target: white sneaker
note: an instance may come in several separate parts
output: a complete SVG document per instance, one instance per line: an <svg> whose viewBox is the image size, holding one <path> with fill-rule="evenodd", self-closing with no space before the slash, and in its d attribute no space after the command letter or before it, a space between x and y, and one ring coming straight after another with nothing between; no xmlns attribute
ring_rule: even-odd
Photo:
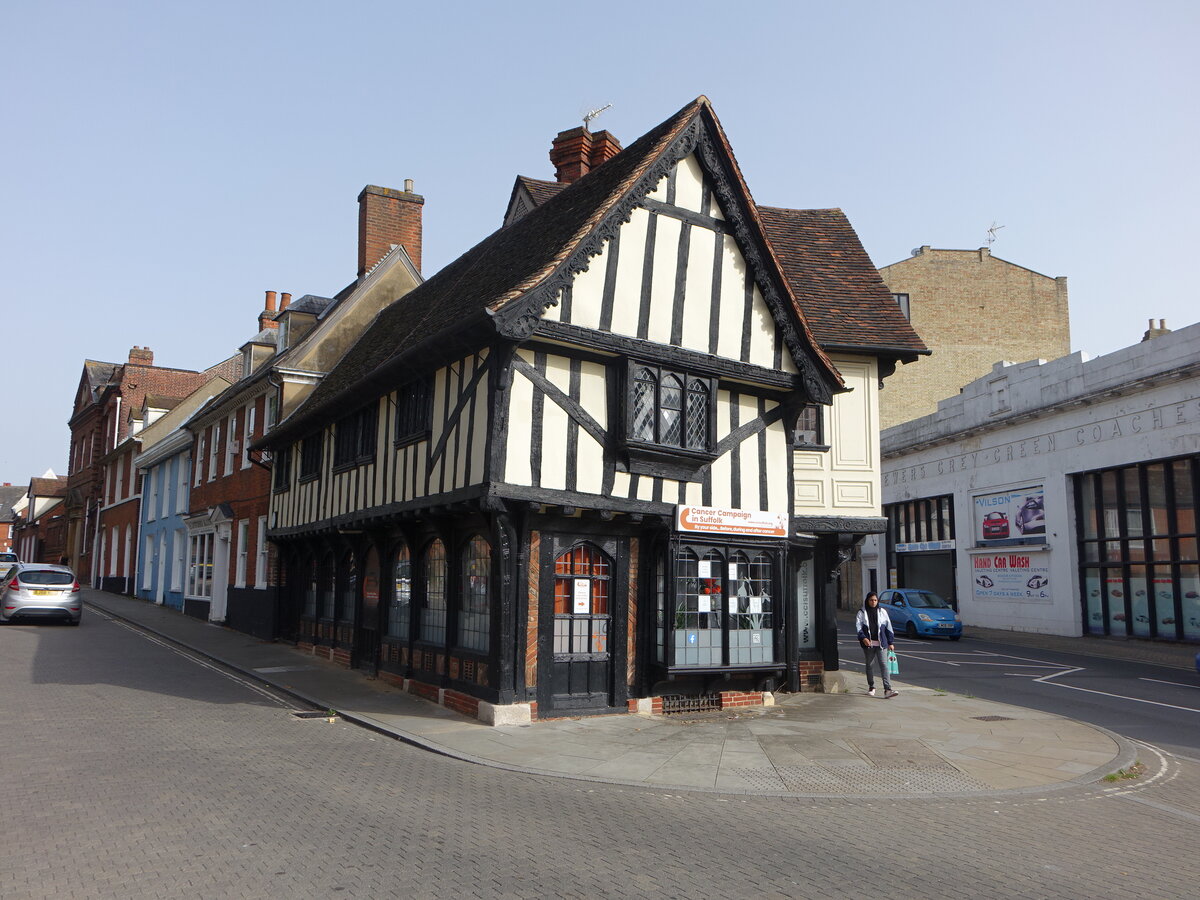
<svg viewBox="0 0 1200 900"><path fill-rule="evenodd" d="M875 692L875 688L871 687L867 691L868 696L875 696L876 690Z"/></svg>
<svg viewBox="0 0 1200 900"><path fill-rule="evenodd" d="M885 690L885 698L892 698L898 696L898 692L891 689Z"/></svg>

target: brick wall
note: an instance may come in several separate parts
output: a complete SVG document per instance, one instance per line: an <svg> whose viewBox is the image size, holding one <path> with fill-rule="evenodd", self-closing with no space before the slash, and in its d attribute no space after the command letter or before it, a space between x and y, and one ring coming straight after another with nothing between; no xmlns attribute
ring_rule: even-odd
<svg viewBox="0 0 1200 900"><path fill-rule="evenodd" d="M359 234L358 273L361 277L389 252L393 243L402 246L419 272L421 267L422 241L422 210L424 198L410 190L403 191L368 185L359 194Z"/></svg>
<svg viewBox="0 0 1200 900"><path fill-rule="evenodd" d="M1024 362L1033 359L1055 359L1070 353L1069 315L1066 277L1052 278L992 256L986 247L978 250L942 250L923 247L917 255L879 270L892 293L906 293L910 296L911 324L933 353L907 366L899 366L879 396L882 429L935 412L938 400L955 395L962 386L989 372L996 361Z"/></svg>

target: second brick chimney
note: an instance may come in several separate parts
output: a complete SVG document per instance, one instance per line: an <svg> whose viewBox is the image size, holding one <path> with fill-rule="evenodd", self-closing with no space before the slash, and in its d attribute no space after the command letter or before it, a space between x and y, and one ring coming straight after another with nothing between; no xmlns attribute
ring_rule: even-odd
<svg viewBox="0 0 1200 900"><path fill-rule="evenodd" d="M585 127L581 126L559 133L554 140L550 154L550 159L556 170L556 178L559 183L571 183L614 156L623 149L620 143L607 129L593 134Z"/></svg>
<svg viewBox="0 0 1200 900"><path fill-rule="evenodd" d="M128 361L128 365L153 366L154 362L154 353L147 347L133 346L129 352Z"/></svg>
<svg viewBox="0 0 1200 900"><path fill-rule="evenodd" d="M423 197L413 192L413 181L408 179L403 191L371 185L364 187L358 196L359 210L358 277L362 276L373 267L396 245L402 245L419 273L421 266Z"/></svg>

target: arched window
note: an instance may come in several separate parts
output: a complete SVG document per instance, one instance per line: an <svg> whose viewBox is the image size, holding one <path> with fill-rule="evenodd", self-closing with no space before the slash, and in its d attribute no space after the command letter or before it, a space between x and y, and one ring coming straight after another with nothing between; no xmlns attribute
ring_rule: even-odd
<svg viewBox="0 0 1200 900"><path fill-rule="evenodd" d="M597 548L588 543L573 548L560 556L555 560L554 633L554 652L556 656L608 654L610 578L610 564L608 558Z"/></svg>
<svg viewBox="0 0 1200 900"><path fill-rule="evenodd" d="M631 421L630 437L635 440L650 442L655 442L655 414L657 399L657 378L651 370L643 367L636 372L633 381L631 408Z"/></svg>
<svg viewBox="0 0 1200 900"><path fill-rule="evenodd" d="M341 589L337 612L339 622L352 624L355 620L359 576L357 562L354 552L350 550L343 559L340 574Z"/></svg>
<svg viewBox="0 0 1200 900"><path fill-rule="evenodd" d="M393 586L388 616L387 633L392 637L407 640L410 634L412 587L412 562L408 545L402 542L395 551L395 560L393 568Z"/></svg>
<svg viewBox="0 0 1200 900"><path fill-rule="evenodd" d="M336 594L334 588L334 569L332 552L327 552L322 560L318 572L318 591L320 598L320 618L331 621L334 619Z"/></svg>
<svg viewBox="0 0 1200 900"><path fill-rule="evenodd" d="M435 539L426 550L424 558L424 606L421 612L420 623L420 640L444 646L446 637L447 606L446 602L447 580L447 564L445 547L440 539Z"/></svg>
<svg viewBox="0 0 1200 900"><path fill-rule="evenodd" d="M670 446L679 447L683 446L682 433L683 403L683 388L680 380L675 374L663 374L660 396L660 431L659 443Z"/></svg>
<svg viewBox="0 0 1200 900"><path fill-rule="evenodd" d="M709 388L706 383L696 378L689 379L686 402L686 417L687 423L684 447L694 450L707 450L709 441Z"/></svg>
<svg viewBox="0 0 1200 900"><path fill-rule="evenodd" d="M467 543L462 556L462 587L460 611L458 621L458 647L485 652L489 649L491 580L491 546L483 537L476 535Z"/></svg>
<svg viewBox="0 0 1200 900"><path fill-rule="evenodd" d="M311 559L308 564L306 573L304 606L303 615L308 618L315 618L317 614L318 582L318 565L316 559Z"/></svg>

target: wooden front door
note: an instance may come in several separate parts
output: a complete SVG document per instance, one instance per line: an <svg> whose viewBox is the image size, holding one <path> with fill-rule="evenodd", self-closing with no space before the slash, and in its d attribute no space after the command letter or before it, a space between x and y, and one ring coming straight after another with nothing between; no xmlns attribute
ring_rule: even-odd
<svg viewBox="0 0 1200 900"><path fill-rule="evenodd" d="M625 656L618 652L625 630L614 608L614 600L622 595L625 579L614 564L616 542L581 540L555 536L543 558L540 586L539 685L538 694L539 710L562 715L593 711L609 711L614 705L616 661Z"/></svg>
<svg viewBox="0 0 1200 900"><path fill-rule="evenodd" d="M363 570L361 610L356 619L354 650L354 666L371 674L377 673L380 642L380 603L381 573L379 555L373 546L367 553Z"/></svg>

